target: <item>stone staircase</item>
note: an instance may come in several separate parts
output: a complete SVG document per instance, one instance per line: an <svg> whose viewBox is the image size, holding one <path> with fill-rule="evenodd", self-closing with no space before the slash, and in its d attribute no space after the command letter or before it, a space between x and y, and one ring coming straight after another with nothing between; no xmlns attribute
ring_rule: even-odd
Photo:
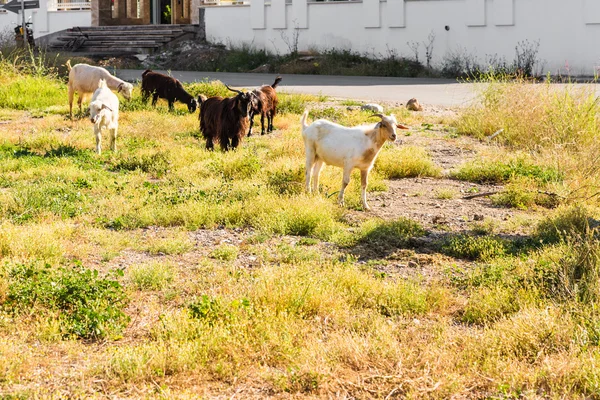
<svg viewBox="0 0 600 400"><path fill-rule="evenodd" d="M199 31L199 25L144 25L122 26L78 27L68 29L54 36L49 44L50 49L55 51L84 53L98 55L149 54L164 46L183 40L195 39Z"/></svg>

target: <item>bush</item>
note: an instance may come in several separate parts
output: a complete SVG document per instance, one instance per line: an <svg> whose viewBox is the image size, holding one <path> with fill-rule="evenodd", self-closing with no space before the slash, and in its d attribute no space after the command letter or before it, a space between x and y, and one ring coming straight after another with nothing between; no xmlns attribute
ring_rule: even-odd
<svg viewBox="0 0 600 400"><path fill-rule="evenodd" d="M113 338L118 336L125 327L129 320L123 311L128 301L121 285L116 279L110 277L104 278L99 276L98 271L85 268L78 263L71 267L63 267L55 268L47 264L42 267L31 265L17 265L11 269L8 275L8 294L2 306L5 310L17 313L32 313L32 308L36 313L56 318L60 321L60 328L63 336L90 339ZM122 275L122 271L116 270L116 275Z"/></svg>

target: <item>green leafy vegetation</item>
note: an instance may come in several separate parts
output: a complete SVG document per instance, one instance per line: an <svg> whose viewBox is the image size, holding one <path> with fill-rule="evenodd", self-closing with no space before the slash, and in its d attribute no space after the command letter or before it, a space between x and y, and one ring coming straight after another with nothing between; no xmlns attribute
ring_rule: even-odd
<svg viewBox="0 0 600 400"><path fill-rule="evenodd" d="M129 320L123 310L128 301L120 283L115 279L110 277L106 278L100 277L97 270L91 270L77 264L72 267L63 267L55 268L47 264L43 266L32 264L30 265L16 265L9 270L5 278L6 292L2 306L4 310L19 313L30 313L33 309L45 317L56 319L60 325L58 329L60 334L65 337L77 337L87 339L97 339L118 337Z"/></svg>
<svg viewBox="0 0 600 400"><path fill-rule="evenodd" d="M0 149L0 394L15 397L55 397L58 386L62 397L184 397L201 392L206 397L267 393L274 397L445 398L460 396L507 398L595 398L600 382L595 366L600 360L600 267L595 163L590 164L597 139L592 119L583 108L571 107L577 131L564 128L559 141L549 126L563 124L548 115L561 105L537 99L523 82L500 82L489 102L461 111L450 130L473 135L486 125L514 129L532 126L532 137L501 133L492 145L443 133L447 119L394 109L407 123L424 129L411 131L414 146L385 145L368 183L373 212L360 209L360 173L352 174L344 208L336 202L342 176L339 168L323 168L319 193L304 194L304 154L298 120L307 107L313 118L326 117L348 126L370 122L369 113L345 108L353 102L282 92L274 134L245 138L240 148L232 152L206 151L198 133L198 116L179 103L171 113L162 102L155 110L135 99L123 102L117 151L95 155L92 128L86 117L68 121L63 81L36 68L1 63L0 78L4 92L13 97L19 85L35 76L61 89L28 104L8 103L0 106L3 133ZM456 178L480 184L445 180L437 164L438 151L429 153L430 140L472 146L476 160L453 169ZM228 95L221 83L200 82L187 86L193 94ZM541 101L545 114L532 107L506 109L507 94ZM480 183L503 185L494 196L472 200L456 199L462 193L491 190ZM544 128L533 117L546 118Z"/></svg>

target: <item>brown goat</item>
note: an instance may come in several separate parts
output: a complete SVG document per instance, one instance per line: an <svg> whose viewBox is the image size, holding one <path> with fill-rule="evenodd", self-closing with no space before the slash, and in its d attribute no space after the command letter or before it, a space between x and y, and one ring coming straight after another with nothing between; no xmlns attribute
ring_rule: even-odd
<svg viewBox="0 0 600 400"><path fill-rule="evenodd" d="M277 95L275 90L278 84L281 82L282 78L278 76L272 85L264 85L259 89L253 90L254 97L252 100L252 104L250 112L250 126L248 136L251 136L254 122L254 116L260 112L261 118L261 135L265 135L264 119L266 114L267 120L267 133L273 132L273 119L276 114L278 101Z"/></svg>
<svg viewBox="0 0 600 400"><path fill-rule="evenodd" d="M214 142L218 141L222 150L225 151L238 147L245 133L248 126L248 115L252 99L254 95L250 92L244 92L225 87L238 94L230 98L223 98L219 96L213 97L207 99L202 96L198 96L198 101L201 105L200 114L200 130L203 136L206 140L206 147L209 151L214 149Z"/></svg>
<svg viewBox="0 0 600 400"><path fill-rule="evenodd" d="M173 110L175 101L179 101L187 105L189 113L193 113L197 107L197 103L193 96L186 92L180 81L172 77L149 70L145 70L142 75L142 86L141 88L143 101L146 102L151 94L152 96L152 106L155 106L159 97L168 100L169 110Z"/></svg>

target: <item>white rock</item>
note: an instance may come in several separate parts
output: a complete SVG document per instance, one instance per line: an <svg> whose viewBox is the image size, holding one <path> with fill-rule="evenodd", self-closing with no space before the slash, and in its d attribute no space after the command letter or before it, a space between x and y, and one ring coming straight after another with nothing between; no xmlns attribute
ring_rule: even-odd
<svg viewBox="0 0 600 400"><path fill-rule="evenodd" d="M369 103L362 106L361 109L362 110L372 111L378 113L383 113L384 110L382 106L378 104L373 103Z"/></svg>

